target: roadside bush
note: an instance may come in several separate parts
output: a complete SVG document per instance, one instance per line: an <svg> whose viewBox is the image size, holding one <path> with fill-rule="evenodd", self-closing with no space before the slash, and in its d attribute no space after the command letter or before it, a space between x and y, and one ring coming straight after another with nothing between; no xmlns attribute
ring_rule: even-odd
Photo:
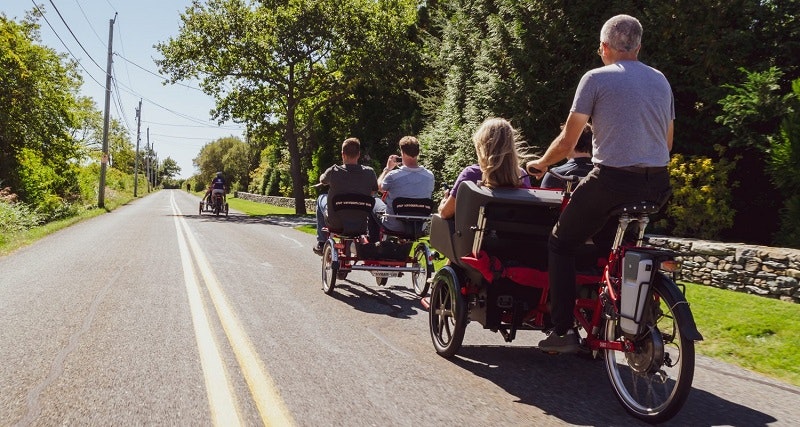
<svg viewBox="0 0 800 427"><path fill-rule="evenodd" d="M41 218L31 209L26 205L22 203L8 203L0 200L0 234L11 233L25 230L35 226L42 222Z"/></svg>
<svg viewBox="0 0 800 427"><path fill-rule="evenodd" d="M719 232L732 227L735 211L731 207L731 186L728 181L729 174L735 165L723 159L717 163L706 157L685 157L680 154L673 154L670 163L671 182L673 189L672 197L667 206L666 213L667 218L658 222L657 226L671 231L671 235L704 239L719 239Z"/></svg>

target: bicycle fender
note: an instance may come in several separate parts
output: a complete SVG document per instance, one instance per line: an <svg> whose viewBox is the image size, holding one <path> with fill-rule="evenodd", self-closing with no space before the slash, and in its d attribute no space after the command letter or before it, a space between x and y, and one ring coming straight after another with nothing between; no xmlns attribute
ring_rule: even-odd
<svg viewBox="0 0 800 427"><path fill-rule="evenodd" d="M677 302L676 306L672 308L674 312L682 314L677 319L681 334L685 337L694 341L702 341L703 337L698 330L688 302L683 293L674 281L669 278L660 272L656 274L655 286L663 293L671 295Z"/></svg>

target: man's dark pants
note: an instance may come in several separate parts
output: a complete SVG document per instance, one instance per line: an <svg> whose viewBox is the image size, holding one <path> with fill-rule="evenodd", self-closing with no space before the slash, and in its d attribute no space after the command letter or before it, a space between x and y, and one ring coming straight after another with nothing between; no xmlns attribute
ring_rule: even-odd
<svg viewBox="0 0 800 427"><path fill-rule="evenodd" d="M665 203L670 194L669 174L666 169L641 173L605 167L595 167L576 189L553 229L549 239L549 258L548 265L551 307L551 317L556 334L562 335L573 326L573 312L576 298L575 265L576 251L591 237L601 230L610 218L610 213L614 208L627 203L642 201Z"/></svg>

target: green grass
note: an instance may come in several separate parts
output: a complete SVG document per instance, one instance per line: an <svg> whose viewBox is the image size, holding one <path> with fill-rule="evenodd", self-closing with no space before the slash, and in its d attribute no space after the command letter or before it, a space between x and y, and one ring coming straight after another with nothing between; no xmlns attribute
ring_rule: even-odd
<svg viewBox="0 0 800 427"><path fill-rule="evenodd" d="M698 353L731 363L795 385L800 387L800 304L773 299L701 285L687 284L687 297L699 329L705 339L695 345Z"/></svg>
<svg viewBox="0 0 800 427"><path fill-rule="evenodd" d="M230 208L240 211L250 216L277 215L287 215L294 216L295 212L294 208L290 208L280 207L263 203L240 199L228 196L227 200ZM202 198L202 193L198 195Z"/></svg>

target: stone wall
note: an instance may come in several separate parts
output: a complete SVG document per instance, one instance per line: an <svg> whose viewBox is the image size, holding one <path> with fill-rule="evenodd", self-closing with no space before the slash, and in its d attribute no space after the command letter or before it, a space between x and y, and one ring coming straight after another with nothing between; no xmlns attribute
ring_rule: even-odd
<svg viewBox="0 0 800 427"><path fill-rule="evenodd" d="M679 279L705 285L800 303L800 250L751 245L659 236L647 236L647 244L654 246L672 250L681 254L682 269L678 276ZM267 196L238 192L235 197L285 207L294 208L294 198ZM316 209L315 199L306 199L306 212L313 213Z"/></svg>
<svg viewBox="0 0 800 427"><path fill-rule="evenodd" d="M800 303L800 250L796 249L770 247L751 245L659 236L647 236L647 243L653 246L672 250L681 254L679 259L683 265L678 279L695 283L775 298Z"/></svg>

